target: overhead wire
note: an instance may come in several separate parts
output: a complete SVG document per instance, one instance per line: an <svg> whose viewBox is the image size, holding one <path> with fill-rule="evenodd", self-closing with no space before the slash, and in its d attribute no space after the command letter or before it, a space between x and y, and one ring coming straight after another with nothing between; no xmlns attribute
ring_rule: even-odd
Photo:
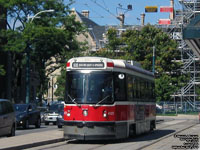
<svg viewBox="0 0 200 150"><path fill-rule="evenodd" d="M116 18L117 16L110 11L108 10L110 9L107 9L100 4L95 1L97 0L89 0L91 1L106 11Z"/></svg>
<svg viewBox="0 0 200 150"><path fill-rule="evenodd" d="M97 1L96 0L89 0L99 6L99 7L106 11L110 14L115 17L117 20L119 20L117 15L117 16L111 12L111 11L106 7L105 2L104 2L104 6L102 6L101 4L97 3ZM124 23L125 25L129 25L124 21ZM119 22L118 25L119 25ZM104 0L103 0L104 1ZM104 6L105 6L105 7Z"/></svg>
<svg viewBox="0 0 200 150"><path fill-rule="evenodd" d="M99 19L100 18L104 18L104 16L103 16L96 11L90 7L89 6L87 3L83 4L87 7L99 16ZM98 17L91 17L94 18L98 18Z"/></svg>

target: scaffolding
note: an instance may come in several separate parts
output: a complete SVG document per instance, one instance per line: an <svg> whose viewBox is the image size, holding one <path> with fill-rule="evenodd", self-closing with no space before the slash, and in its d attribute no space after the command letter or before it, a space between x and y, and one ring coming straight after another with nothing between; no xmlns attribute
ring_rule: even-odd
<svg viewBox="0 0 200 150"><path fill-rule="evenodd" d="M178 44L178 49L180 50L181 54L181 59L180 61L182 62L181 73L189 75L190 79L188 83L172 95L174 97L174 101L178 100L182 102L180 103L186 102L194 109L192 110L196 110L196 99L198 95L197 96L196 90L196 86L200 84L200 80L199 75L200 72L199 59L193 52L192 50L187 44L183 38L183 28L187 26L194 17L199 13L200 13L200 0L178 0L182 7L182 10L178 10L175 14L175 18L172 22L172 26L173 26L170 30L170 34L172 38L176 40Z"/></svg>
<svg viewBox="0 0 200 150"><path fill-rule="evenodd" d="M197 107L196 102L198 94L197 93L196 87L200 84L200 76L199 78L200 70L199 59L194 53L183 38L183 28L187 26L194 17L198 14L200 14L200 0L179 0L179 4L181 5L182 9L174 11L175 15L170 25L158 25L157 27L162 29L165 32L169 33L172 39L176 40L178 44L178 48L180 52L180 60L177 61L179 61L183 64L181 68L181 73L189 75L189 79L187 83L184 83L185 85L177 91L172 95L170 95L174 98L174 102L177 101L181 103L181 108L184 108L183 104L187 103L187 105L191 107L194 110L198 110L196 109ZM132 26L132 28L130 29L137 30L141 28L141 26L140 26ZM119 33L119 36L122 30L121 27L115 27ZM123 25L123 30L127 30L124 27Z"/></svg>

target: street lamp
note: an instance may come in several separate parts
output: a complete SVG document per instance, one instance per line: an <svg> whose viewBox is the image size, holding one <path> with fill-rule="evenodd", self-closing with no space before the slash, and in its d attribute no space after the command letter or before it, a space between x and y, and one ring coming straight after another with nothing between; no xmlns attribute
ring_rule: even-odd
<svg viewBox="0 0 200 150"><path fill-rule="evenodd" d="M29 47L27 48L26 63L26 103L29 103L30 93L30 54ZM54 10L52 9L48 10L44 10L37 13L33 16L29 17L31 16L28 15L27 19L29 23L29 19L31 24L32 22L39 14L43 13L54 12Z"/></svg>
<svg viewBox="0 0 200 150"><path fill-rule="evenodd" d="M31 24L32 22L39 14L44 13L50 12L54 12L56 10L51 9L49 10L47 10L41 11L37 13L33 16L29 16L28 14L28 22L31 18L31 22L30 20Z"/></svg>

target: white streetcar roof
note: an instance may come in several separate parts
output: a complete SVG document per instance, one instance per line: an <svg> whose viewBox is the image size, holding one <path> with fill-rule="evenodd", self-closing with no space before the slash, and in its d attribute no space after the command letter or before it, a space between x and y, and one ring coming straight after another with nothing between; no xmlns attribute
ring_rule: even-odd
<svg viewBox="0 0 200 150"><path fill-rule="evenodd" d="M137 62L133 62L132 64L126 62L128 61L124 60L118 59L113 59L102 57L78 57L74 58L71 58L67 63L67 70L84 70L88 69L95 70L103 70L112 71L116 71L120 69L122 70L126 69L134 71L140 73L148 75L154 77L154 75L153 73L142 68L141 67Z"/></svg>

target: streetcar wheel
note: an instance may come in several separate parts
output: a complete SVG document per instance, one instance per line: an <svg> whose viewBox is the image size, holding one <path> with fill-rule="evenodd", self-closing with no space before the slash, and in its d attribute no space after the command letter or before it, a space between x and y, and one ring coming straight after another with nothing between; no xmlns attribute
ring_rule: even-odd
<svg viewBox="0 0 200 150"><path fill-rule="evenodd" d="M150 126L150 131L153 131L155 127L155 121L151 121Z"/></svg>
<svg viewBox="0 0 200 150"><path fill-rule="evenodd" d="M129 137L132 137L130 138L135 137L136 133L136 128L135 124L131 125L129 127Z"/></svg>

